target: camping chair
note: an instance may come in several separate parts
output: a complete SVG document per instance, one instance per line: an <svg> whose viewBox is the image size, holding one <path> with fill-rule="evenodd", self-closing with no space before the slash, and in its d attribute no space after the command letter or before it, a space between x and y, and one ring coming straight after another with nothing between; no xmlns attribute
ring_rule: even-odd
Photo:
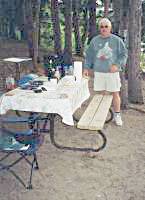
<svg viewBox="0 0 145 200"><path fill-rule="evenodd" d="M21 117L11 117L1 118L0 121L2 122L2 126L0 129L0 156L4 154L0 160L0 172L4 170L5 170L11 173L24 187L28 189L32 189L32 182L33 170L35 169L39 169L36 153L39 147L43 142L43 138L41 133L40 135L39 126L39 124L38 115L29 118ZM30 173L29 177L28 184L25 184L25 183L22 179L21 175L17 175L17 174L14 170L14 166L20 162L20 161L25 160L30 166ZM6 124L10 124L11 123L15 124L18 123L28 123L28 127L27 130L21 131L13 130L5 127ZM13 161L12 161L5 165L6 161L5 163L6 159L8 163L9 159L9 157L13 154L19 154L19 158L17 158ZM32 159L31 162L29 157L32 156Z"/></svg>

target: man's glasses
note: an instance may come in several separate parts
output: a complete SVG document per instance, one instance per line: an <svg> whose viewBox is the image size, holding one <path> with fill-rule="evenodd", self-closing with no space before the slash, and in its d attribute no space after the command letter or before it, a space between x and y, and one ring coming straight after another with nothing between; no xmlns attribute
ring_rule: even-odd
<svg viewBox="0 0 145 200"><path fill-rule="evenodd" d="M106 25L104 26L100 26L100 28L108 28L110 26Z"/></svg>

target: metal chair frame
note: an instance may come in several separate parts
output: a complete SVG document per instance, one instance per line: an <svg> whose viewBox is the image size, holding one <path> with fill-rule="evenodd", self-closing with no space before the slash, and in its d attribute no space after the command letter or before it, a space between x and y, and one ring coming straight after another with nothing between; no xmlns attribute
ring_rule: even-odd
<svg viewBox="0 0 145 200"><path fill-rule="evenodd" d="M26 189L30 189L34 188L32 186L32 181L33 169L39 169L36 153L34 153L32 154L33 158L31 162L30 160L25 157L29 155L25 152L27 151L13 151L9 152L7 149L7 151L5 150L1 151L0 149L0 151L6 153L6 155L1 158L0 161L0 172L4 170L5 170L11 173ZM17 175L17 174L12 168L22 160L25 159L25 161L29 164L31 169L30 170L30 174L28 182L28 184L25 183L22 179L20 175ZM9 157L11 157L9 156L15 153L17 153L21 156L19 158L12 162L8 164L4 164L3 161Z"/></svg>
<svg viewBox="0 0 145 200"><path fill-rule="evenodd" d="M29 118L23 118L23 117L12 119L14 118L5 118L2 120L3 124L10 123L27 123L29 124L32 131L32 135L29 136L32 136L34 132L36 138L29 141L28 140L26 145L24 140L24 142L23 145L27 147L28 144L28 146L29 147L24 150L18 149L9 148L11 149L0 148L0 152L4 153L5 154L0 160L0 172L4 170L5 170L11 173L24 187L28 189L32 189L33 188L32 183L33 170L35 169L39 169L39 167L36 152L38 148L37 148L39 144L38 145L38 140L37 136L39 136L40 135L39 130L39 122L38 125L37 123L37 117L33 116L32 118L32 116ZM13 167L18 164L21 160L25 160L27 162L30 167L30 174L28 182L28 184L25 183L22 179L22 177L15 172ZM1 129L2 132L10 135L17 140L17 137L20 136L21 138L22 139L24 132L17 132L10 130L7 129L3 127ZM17 154L20 156L14 161L12 161L7 164L6 165L4 161L9 158L12 154ZM28 157L29 157L32 156L32 157L31 161ZM37 124L37 127L36 129L34 124ZM18 141L19 144L23 144L22 143ZM30 145L29 143L30 141Z"/></svg>

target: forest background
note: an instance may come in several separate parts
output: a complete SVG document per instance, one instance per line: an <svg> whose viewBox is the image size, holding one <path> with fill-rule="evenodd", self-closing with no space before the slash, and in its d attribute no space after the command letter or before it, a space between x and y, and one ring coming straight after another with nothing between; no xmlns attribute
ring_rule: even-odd
<svg viewBox="0 0 145 200"><path fill-rule="evenodd" d="M122 108L127 108L128 102L143 104L144 102L142 91L142 79L144 78L145 58L145 0L75 0L0 0L0 37L2 41L4 37L7 40L11 39L26 43L28 47L29 57L32 57L34 70L36 70L38 62L38 57L43 61L39 54L39 48L44 49L47 55L53 54L54 55L63 56L63 60L65 64L71 64L75 58L84 58L84 50L94 36L98 34L98 20L102 17L107 17L112 21L113 27L113 33L119 35L125 42L128 49L128 60L126 68L121 74L122 84Z"/></svg>

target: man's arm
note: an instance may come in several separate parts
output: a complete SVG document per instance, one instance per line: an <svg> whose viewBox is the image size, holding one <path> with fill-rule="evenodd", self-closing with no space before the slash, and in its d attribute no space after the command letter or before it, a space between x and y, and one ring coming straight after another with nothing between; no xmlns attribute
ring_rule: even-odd
<svg viewBox="0 0 145 200"><path fill-rule="evenodd" d="M118 54L117 63L116 63L120 69L124 68L126 64L128 55L128 52L123 41L120 39L119 44Z"/></svg>
<svg viewBox="0 0 145 200"><path fill-rule="evenodd" d="M84 65L83 76L89 76L89 71L93 66L93 53L94 45L92 40L86 51L86 53Z"/></svg>
<svg viewBox="0 0 145 200"><path fill-rule="evenodd" d="M117 61L114 63L113 63L110 69L110 72L113 73L119 71L123 68L125 67L128 55L127 50L124 43L120 38L119 41L118 50Z"/></svg>

